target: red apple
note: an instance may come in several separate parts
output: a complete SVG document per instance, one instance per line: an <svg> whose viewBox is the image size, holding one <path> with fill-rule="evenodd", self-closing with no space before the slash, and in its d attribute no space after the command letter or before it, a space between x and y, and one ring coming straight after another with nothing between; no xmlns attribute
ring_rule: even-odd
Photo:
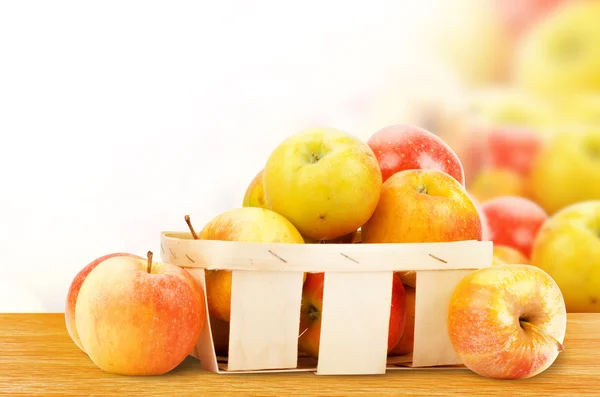
<svg viewBox="0 0 600 397"><path fill-rule="evenodd" d="M93 362L101 369L107 372L124 375L160 375L168 372L177 366L190 354L206 322L206 310L204 293L200 286L187 271L173 264L152 261L152 254L148 253L148 260L127 256L113 257L102 262L91 271L81 287L77 301L76 315L77 329L83 348Z"/></svg>
<svg viewBox="0 0 600 397"><path fill-rule="evenodd" d="M318 359L320 336L324 281L324 273L308 273L303 288L300 322L299 350L304 353ZM388 340L388 353L398 343L403 334L406 321L406 293L401 280L395 273L393 279L391 308L389 325ZM363 316L357 313L357 321L368 321L368 315Z"/></svg>
<svg viewBox="0 0 600 397"><path fill-rule="evenodd" d="M404 330L399 341L388 354L391 355L405 355L413 352L414 342L415 314L416 309L415 305L416 293L416 288L404 284L406 295L406 320Z"/></svg>
<svg viewBox="0 0 600 397"><path fill-rule="evenodd" d="M494 7L498 12L499 20L506 26L507 32L517 39L532 26L536 24L544 17L555 9L555 7L568 0L494 0Z"/></svg>
<svg viewBox="0 0 600 397"><path fill-rule="evenodd" d="M393 175L384 183L379 202L374 214L361 229L362 243L401 243L444 242L468 240L483 240L483 224L478 210L473 201L460 183L445 172L434 170L415 170L404 170Z"/></svg>
<svg viewBox="0 0 600 397"><path fill-rule="evenodd" d="M112 253L98 258L91 262L78 272L72 281L67 294L65 308L65 319L67 331L71 338L78 347L83 350L77 331L75 316L77 299L82 284L88 275L94 268L107 259L119 256L125 256L142 259L140 256L127 253Z"/></svg>
<svg viewBox="0 0 600 397"><path fill-rule="evenodd" d="M480 375L496 379L522 379L532 377L542 372L552 364L563 349L567 318L565 304L561 291L556 282L544 271L532 265L515 264L494 266L476 270L470 273L459 282L451 296L447 316L448 334L456 354L466 367Z"/></svg>
<svg viewBox="0 0 600 397"><path fill-rule="evenodd" d="M409 125L392 125L379 130L368 139L367 143L375 153L381 169L384 182L394 174L400 171L412 169L438 170L447 173L464 186L465 178L463 167L459 158L452 148L438 136L424 129Z"/></svg>
<svg viewBox="0 0 600 397"><path fill-rule="evenodd" d="M527 258L531 257L532 247L539 230L548 217L546 212L536 203L526 198L514 196L503 196L484 202L481 206L489 235L489 239L496 245L505 245L513 248L517 250Z"/></svg>
<svg viewBox="0 0 600 397"><path fill-rule="evenodd" d="M543 145L543 139L539 134L529 128L521 127L492 127L487 134L487 157L486 161L489 167L493 168L510 170L524 177L528 176L539 153Z"/></svg>

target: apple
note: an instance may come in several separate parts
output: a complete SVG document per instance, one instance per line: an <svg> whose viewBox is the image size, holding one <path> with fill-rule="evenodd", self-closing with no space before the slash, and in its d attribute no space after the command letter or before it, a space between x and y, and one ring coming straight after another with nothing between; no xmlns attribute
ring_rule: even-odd
<svg viewBox="0 0 600 397"><path fill-rule="evenodd" d="M304 243L303 237L290 221L274 211L263 208L251 207L240 207L223 212L212 218L196 236L201 240L214 240L248 242L283 243ZM230 318L231 288L232 275L230 270L217 270L206 272L206 289L209 312L210 316L222 321L229 322Z"/></svg>
<svg viewBox="0 0 600 397"><path fill-rule="evenodd" d="M499 18L506 27L512 37L517 40L529 29L536 24L539 20L552 11L557 6L568 0L494 0L494 4L498 12Z"/></svg>
<svg viewBox="0 0 600 397"><path fill-rule="evenodd" d="M489 167L511 170L522 176L527 176L530 172L533 164L544 143L543 139L537 132L530 128L520 127L491 127L487 134L487 163Z"/></svg>
<svg viewBox="0 0 600 397"><path fill-rule="evenodd" d="M367 143L373 151L378 160L384 182L391 176L399 171L411 169L433 169L443 171L455 178L461 184L465 185L465 176L461 161L451 147L438 136L422 128L410 125L399 124L386 127L376 132L368 139Z"/></svg>
<svg viewBox="0 0 600 397"><path fill-rule="evenodd" d="M300 330L298 344L299 350L311 357L318 358L320 337L323 296L324 282L324 273L308 273L303 287L300 320ZM406 293L403 284L398 276L395 273L393 277L391 307L388 334L388 353L397 344L403 333L406 321ZM363 313L357 313L357 322L363 322L368 321L368 315Z"/></svg>
<svg viewBox="0 0 600 397"><path fill-rule="evenodd" d="M316 240L330 240L350 233L356 230L370 218L378 202L382 184L382 177L376 157L368 145L357 138L337 129L321 127L301 131L290 136L277 146L270 155L264 169L264 185L266 202L271 209L288 219L304 237Z"/></svg>
<svg viewBox="0 0 600 397"><path fill-rule="evenodd" d="M542 225L548 217L546 213L538 204L524 197L510 196L504 196L495 198L485 202L481 206L489 234L489 240L496 245L505 245L517 250L527 258L530 258L532 247L537 234Z"/></svg>
<svg viewBox="0 0 600 397"><path fill-rule="evenodd" d="M574 128L557 133L544 147L534 163L529 179L530 191L530 197L550 214L555 213L561 209L577 202L600 199L600 125L593 126Z"/></svg>
<svg viewBox="0 0 600 397"><path fill-rule="evenodd" d="M246 190L243 200L242 207L251 207L268 208L265 201L264 194L264 188L263 179L264 169L261 169L255 176L251 181Z"/></svg>
<svg viewBox="0 0 600 397"><path fill-rule="evenodd" d="M530 378L544 371L552 364L563 349L567 318L565 304L560 288L548 273L534 266L516 264L486 267L469 273L460 281L451 295L447 318L447 330L452 345L458 357L467 368L482 376L495 379L521 379Z"/></svg>
<svg viewBox="0 0 600 397"><path fill-rule="evenodd" d="M526 183L526 179L512 170L499 168L483 167L476 175L472 181L468 186L469 193L480 202L485 202L497 197L506 196L520 196L525 197L527 193Z"/></svg>
<svg viewBox="0 0 600 397"><path fill-rule="evenodd" d="M482 221L476 206L461 184L454 178L442 171L417 169L401 171L393 175L384 183L378 205L373 215L361 229L363 243L447 242L465 240L482 240Z"/></svg>
<svg viewBox="0 0 600 397"><path fill-rule="evenodd" d="M143 258L133 254L117 252L105 255L97 258L88 264L77 273L71 283L67 293L65 305L65 321L67 330L69 335L75 344L83 351L83 350L77 330L75 312L76 314L76 304L80 289L83 283L91 271L102 262L108 259L119 256L124 256L141 259Z"/></svg>
<svg viewBox="0 0 600 397"><path fill-rule="evenodd" d="M356 242L359 237L358 234L358 229L350 233L333 239L327 240L317 240L305 237L304 240L306 244L350 244Z"/></svg>
<svg viewBox="0 0 600 397"><path fill-rule="evenodd" d="M531 263L549 273L557 283L563 292L568 312L591 312L600 313L600 200L594 200L577 203L566 207L550 217L544 224L540 230L534 244L532 254Z"/></svg>
<svg viewBox="0 0 600 397"><path fill-rule="evenodd" d="M526 257L519 251L511 247L504 245L494 245L493 250L493 259L492 264L498 266L496 265L509 264L530 264L530 260Z"/></svg>
<svg viewBox="0 0 600 397"><path fill-rule="evenodd" d="M130 256L116 256L101 262L88 275L79 292L75 314L77 329L83 349L97 366L106 372L124 375L159 375L169 372L183 361L193 349L206 322L205 298L201 288L187 271L173 264L152 261L152 253L149 251L147 260Z"/></svg>
<svg viewBox="0 0 600 397"><path fill-rule="evenodd" d="M544 95L567 95L579 92L600 90L600 23L600 1L568 1L556 8L537 23L524 37L519 43L515 56L514 79L517 85L529 91Z"/></svg>
<svg viewBox="0 0 600 397"><path fill-rule="evenodd" d="M403 332L401 337L397 344L390 350L389 355L394 356L405 355L413 352L414 344L415 311L415 305L416 291L414 287L404 285L406 297L406 320Z"/></svg>

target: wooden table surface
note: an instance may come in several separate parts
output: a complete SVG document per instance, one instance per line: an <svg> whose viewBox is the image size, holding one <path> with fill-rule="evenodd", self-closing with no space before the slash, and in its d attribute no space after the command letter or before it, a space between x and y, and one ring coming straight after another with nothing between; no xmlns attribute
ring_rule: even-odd
<svg viewBox="0 0 600 397"><path fill-rule="evenodd" d="M425 396L462 396L466 395L489 396L569 396L600 395L600 314L569 314L565 350L548 370L531 379L515 381L490 380L477 375L468 370L403 370L377 376L320 376L310 373L229 375L219 375L202 371L197 360L190 357L169 374L156 377L130 377L107 374L99 369L76 346L67 335L63 314L0 314L0 395L86 396L99 395L142 396L166 395L183 396L187 395L206 396L340 396L366 395L371 396L402 395Z"/></svg>

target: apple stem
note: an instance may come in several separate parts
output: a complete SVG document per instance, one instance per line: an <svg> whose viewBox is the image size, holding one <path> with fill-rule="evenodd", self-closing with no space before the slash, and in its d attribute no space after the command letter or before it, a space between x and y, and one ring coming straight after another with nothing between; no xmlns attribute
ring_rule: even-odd
<svg viewBox="0 0 600 397"><path fill-rule="evenodd" d="M148 261L147 272L150 273L151 273L152 266L152 262L153 254L151 251L148 251L147 256Z"/></svg>
<svg viewBox="0 0 600 397"><path fill-rule="evenodd" d="M424 185L420 185L422 186L419 186L417 190L418 192L419 193L424 194L428 194L428 191L426 186Z"/></svg>
<svg viewBox="0 0 600 397"><path fill-rule="evenodd" d="M540 335L555 342L558 350L558 352L563 352L564 348L563 344L561 343L552 336L545 331L534 325L526 321L520 321L520 324L522 328L527 329Z"/></svg>
<svg viewBox="0 0 600 397"><path fill-rule="evenodd" d="M189 228L194 239L197 240L198 238L198 237L191 223L190 217L189 215L185 215L185 220Z"/></svg>

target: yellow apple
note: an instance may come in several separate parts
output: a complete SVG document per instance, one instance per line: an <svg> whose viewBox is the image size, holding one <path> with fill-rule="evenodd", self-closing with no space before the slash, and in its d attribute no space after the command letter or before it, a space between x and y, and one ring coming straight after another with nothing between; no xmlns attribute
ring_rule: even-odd
<svg viewBox="0 0 600 397"><path fill-rule="evenodd" d="M600 312L600 200L577 203L563 209L549 218L541 228L534 243L532 254L532 265L539 267L551 275L562 290L568 312Z"/></svg>
<svg viewBox="0 0 600 397"><path fill-rule="evenodd" d="M506 245L501 245L495 244L493 248L493 259L492 264L496 266L504 264L529 264L530 262L528 258L516 249Z"/></svg>
<svg viewBox="0 0 600 397"><path fill-rule="evenodd" d="M525 178L511 170L500 168L482 168L476 175L468 188L471 195L480 202L484 202L488 200L502 196L526 196Z"/></svg>
<svg viewBox="0 0 600 397"><path fill-rule="evenodd" d="M529 196L543 208L548 214L552 214L569 205L583 201L600 199L600 125L562 131L549 140L536 157L529 178Z"/></svg>
<svg viewBox="0 0 600 397"><path fill-rule="evenodd" d="M585 91L600 90L600 4L599 0L565 2L550 13L533 27L520 43L516 52L514 74L517 84L530 91L541 94L560 95L566 93Z"/></svg>
<svg viewBox="0 0 600 397"><path fill-rule="evenodd" d="M304 243L304 239L292 223L281 215L268 209L253 207L242 207L223 212L211 219L198 234L198 240L215 240L249 242L290 243ZM224 270L206 272L206 292L210 316L222 321L229 322L230 318L231 286L231 271Z"/></svg>
<svg viewBox="0 0 600 397"><path fill-rule="evenodd" d="M242 207L251 207L268 208L265 201L264 192L264 188L263 179L264 169L261 169L255 176L251 181L246 190L243 200Z"/></svg>
<svg viewBox="0 0 600 397"><path fill-rule="evenodd" d="M366 143L347 133L333 128L319 127L301 131L290 136L277 146L269 156L264 171L264 185L266 202L271 209L285 217L307 238L317 240L331 240L353 232L363 225L371 216L378 202L382 184L382 176L378 161L370 147Z"/></svg>

